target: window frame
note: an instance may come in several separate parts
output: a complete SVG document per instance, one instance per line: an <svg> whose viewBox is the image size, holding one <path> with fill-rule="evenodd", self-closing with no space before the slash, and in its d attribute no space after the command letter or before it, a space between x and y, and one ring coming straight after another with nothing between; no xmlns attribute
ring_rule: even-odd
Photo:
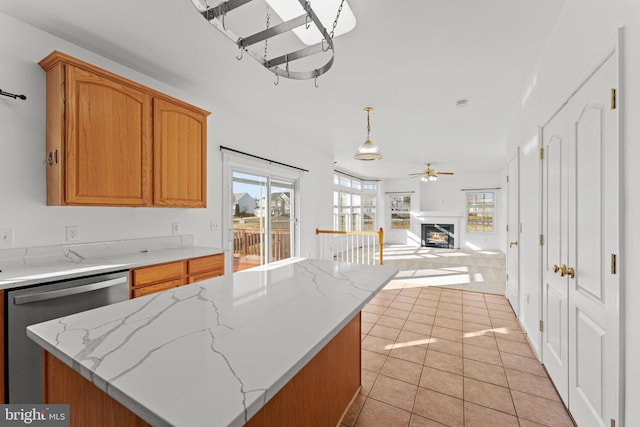
<svg viewBox="0 0 640 427"><path fill-rule="evenodd" d="M477 190L475 191L467 191L465 195L465 210L466 232L474 234L481 233L496 233L496 201L497 191ZM470 217L473 213L477 218L471 222ZM487 210L490 210L491 214L487 216ZM484 201L488 199L492 201L489 203ZM491 222L486 221L488 216ZM490 194L490 198L485 197ZM479 200L478 195L482 195Z"/></svg>
<svg viewBox="0 0 640 427"><path fill-rule="evenodd" d="M390 229L395 230L411 230L411 213L412 195L409 193L400 193L398 194L389 194L389 207ZM405 199L408 198L408 203L404 199L399 206L394 202L394 198L401 198ZM393 221L396 216L399 221Z"/></svg>
<svg viewBox="0 0 640 427"><path fill-rule="evenodd" d="M378 208L379 194L378 196L379 186L377 181L358 178L338 171L334 171L333 206L333 227L334 231L377 231L376 227L378 222ZM373 204L363 204L364 200L369 200L373 197ZM365 213L373 218L369 221L365 221ZM370 222L369 226L366 222Z"/></svg>

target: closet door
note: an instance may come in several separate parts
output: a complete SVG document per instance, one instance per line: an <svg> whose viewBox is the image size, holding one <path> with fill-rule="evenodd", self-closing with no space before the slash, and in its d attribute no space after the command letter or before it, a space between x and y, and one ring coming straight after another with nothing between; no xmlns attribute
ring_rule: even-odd
<svg viewBox="0 0 640 427"><path fill-rule="evenodd" d="M620 234L618 112L612 90L617 87L617 52L613 51L608 57L570 99L565 106L543 129L544 156L543 167L543 230L545 238L542 267L543 289L543 361L563 400L579 426L583 427L613 425L612 420L618 420L620 412L621 362L620 357L620 297L617 258Z"/></svg>
<svg viewBox="0 0 640 427"><path fill-rule="evenodd" d="M566 266L568 254L568 171L567 159L569 152L569 143L566 111L562 109L543 129L543 233L545 240L542 253L542 295L543 301L542 360L563 401L568 404L569 351L568 324L568 291L566 274L561 273L562 264Z"/></svg>
<svg viewBox="0 0 640 427"><path fill-rule="evenodd" d="M510 302L515 313L519 314L519 304L520 300L519 283L519 242L520 226L519 203L519 149L517 155L509 162L507 174L507 235L507 270L506 295Z"/></svg>
<svg viewBox="0 0 640 427"><path fill-rule="evenodd" d="M611 419L617 419L618 394L620 373L619 334L619 281L612 258L619 251L619 199L618 109L611 106L610 91L617 86L617 60L615 55L608 59L580 90L566 108L570 114L571 150L568 160L569 170L569 224L568 247L569 333L570 337L569 408L579 426L609 426Z"/></svg>

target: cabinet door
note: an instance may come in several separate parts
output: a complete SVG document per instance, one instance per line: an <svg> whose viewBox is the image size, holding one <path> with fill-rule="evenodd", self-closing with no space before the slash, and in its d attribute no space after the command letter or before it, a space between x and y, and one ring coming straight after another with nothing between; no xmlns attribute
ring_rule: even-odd
<svg viewBox="0 0 640 427"><path fill-rule="evenodd" d="M66 66L66 130L67 134L65 199L67 204L135 206L149 205L151 201L151 96L117 81L96 75L71 65Z"/></svg>
<svg viewBox="0 0 640 427"><path fill-rule="evenodd" d="M184 106L158 98L154 98L154 205L159 206L188 207L206 207L206 116Z"/></svg>
<svg viewBox="0 0 640 427"><path fill-rule="evenodd" d="M135 288L135 287L148 285L154 283L163 282L176 279L180 279L184 281L183 279L186 275L186 263L183 261L177 261L168 263L139 268L132 270L132 275L131 286Z"/></svg>
<svg viewBox="0 0 640 427"><path fill-rule="evenodd" d="M188 259L188 283L192 283L215 277L224 275L224 254L217 254L215 255L207 256L196 258Z"/></svg>
<svg viewBox="0 0 640 427"><path fill-rule="evenodd" d="M132 298L135 298L170 289L178 287L184 284L182 279L179 279L171 281L158 283L157 284L140 287L134 288L132 290Z"/></svg>

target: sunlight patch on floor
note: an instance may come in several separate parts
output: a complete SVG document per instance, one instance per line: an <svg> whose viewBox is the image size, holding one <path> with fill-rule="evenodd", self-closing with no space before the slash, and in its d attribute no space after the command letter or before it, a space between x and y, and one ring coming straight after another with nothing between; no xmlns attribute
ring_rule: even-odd
<svg viewBox="0 0 640 427"><path fill-rule="evenodd" d="M429 338L427 339L415 340L404 342L397 342L393 344L387 345L383 348L386 350L389 350L408 347L423 345L431 343L437 342L437 338Z"/></svg>
<svg viewBox="0 0 640 427"><path fill-rule="evenodd" d="M506 328L501 328L503 327L499 328L493 328L482 330L464 333L463 336L465 338L475 337L479 336L483 336L490 332L504 334L509 334L509 330Z"/></svg>
<svg viewBox="0 0 640 427"><path fill-rule="evenodd" d="M440 286L457 285L471 283L471 279L469 274L451 274L453 275L421 277L403 278L401 283L412 285L425 286ZM402 284L401 285L397 288L402 288ZM394 289L393 287L388 289Z"/></svg>

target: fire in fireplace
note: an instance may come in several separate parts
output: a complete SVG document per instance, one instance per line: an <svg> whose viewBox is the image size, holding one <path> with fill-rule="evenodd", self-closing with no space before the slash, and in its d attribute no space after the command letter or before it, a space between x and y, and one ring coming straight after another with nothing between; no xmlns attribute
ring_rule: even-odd
<svg viewBox="0 0 640 427"><path fill-rule="evenodd" d="M421 224L421 244L423 247L446 248L452 249L455 248L454 235L454 224Z"/></svg>

